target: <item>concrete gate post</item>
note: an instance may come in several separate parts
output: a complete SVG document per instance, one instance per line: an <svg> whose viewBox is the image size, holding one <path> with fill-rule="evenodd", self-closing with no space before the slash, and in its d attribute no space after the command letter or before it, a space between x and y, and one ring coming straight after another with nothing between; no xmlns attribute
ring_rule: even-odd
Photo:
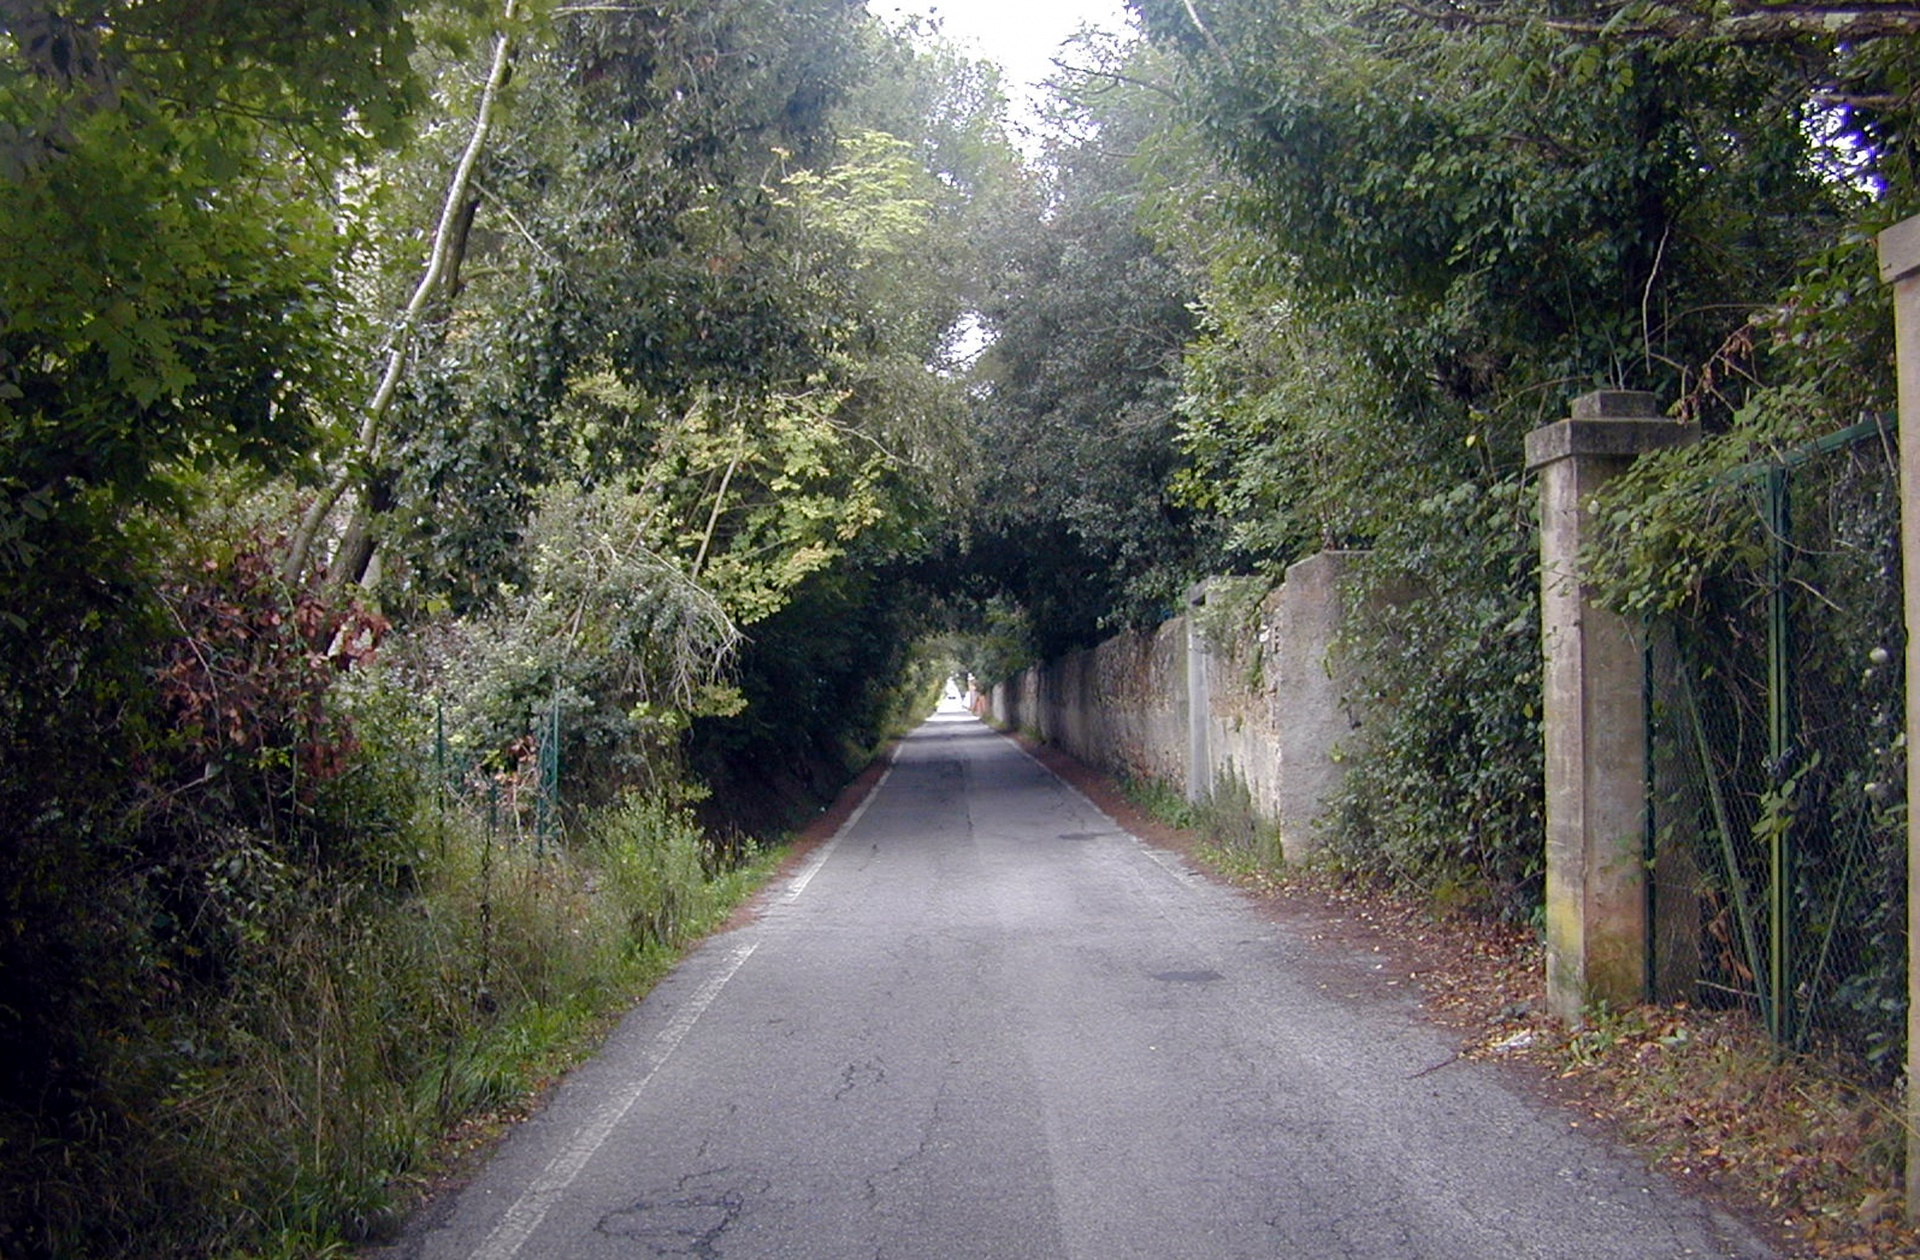
<svg viewBox="0 0 1920 1260"><path fill-rule="evenodd" d="M1212 715L1210 649L1201 625L1201 618L1208 594L1208 583L1202 580L1187 592L1185 658L1186 696L1189 744L1185 799L1197 806L1203 806L1212 799L1215 778L1211 735Z"/></svg>
<svg viewBox="0 0 1920 1260"><path fill-rule="evenodd" d="M1556 1016L1574 1023L1595 1000L1627 1005L1644 999L1649 981L1647 878L1645 866L1646 776L1645 664L1635 625L1590 603L1579 564L1580 552L1592 531L1590 506L1597 491L1642 452L1696 440L1698 428L1659 417L1652 394L1603 390L1575 399L1571 417L1535 430L1526 437L1526 465L1540 476L1547 875L1546 910L1548 1004Z"/></svg>
<svg viewBox="0 0 1920 1260"><path fill-rule="evenodd" d="M1878 240L1881 280L1893 286L1900 442L1901 520L1905 624L1908 630L1906 654L1906 724L1908 755L1907 801L1920 804L1920 650L1920 498L1920 340L1920 218L1907 219L1881 233ZM1916 942L1920 940L1920 812L1910 806L1908 820L1909 1009L1908 1013L1906 1202L1909 1220L1920 1219L1920 958L1916 958Z"/></svg>

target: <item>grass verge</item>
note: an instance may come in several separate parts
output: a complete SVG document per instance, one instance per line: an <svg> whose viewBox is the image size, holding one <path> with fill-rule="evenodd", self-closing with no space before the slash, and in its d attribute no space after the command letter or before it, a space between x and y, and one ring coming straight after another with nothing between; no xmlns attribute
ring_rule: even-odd
<svg viewBox="0 0 1920 1260"><path fill-rule="evenodd" d="M391 1236L423 1191L550 1080L587 1054L690 944L718 925L777 867L778 853L753 850L722 868L686 810L636 795L588 820L563 842L538 845L455 811L395 848L411 859L383 876L325 880L280 864L253 878L218 951L195 972L161 971L169 984L100 1045L93 1089L74 1106L0 1115L0 1256L327 1257Z"/></svg>

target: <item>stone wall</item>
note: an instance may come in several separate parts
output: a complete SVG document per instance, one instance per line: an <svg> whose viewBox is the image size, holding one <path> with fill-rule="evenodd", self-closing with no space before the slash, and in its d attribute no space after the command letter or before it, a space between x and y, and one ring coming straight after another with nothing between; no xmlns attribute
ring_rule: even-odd
<svg viewBox="0 0 1920 1260"><path fill-rule="evenodd" d="M1290 567L1283 585L1252 603L1241 581L1215 580L1194 589L1187 614L1148 632L1131 632L1026 672L993 688L988 711L1000 724L1022 728L1109 772L1164 781L1203 801L1226 774L1244 782L1258 811L1277 824L1287 853L1298 856L1314 848L1313 822L1339 778L1359 732L1343 699L1349 687L1334 647L1345 616L1341 582L1354 553L1328 551Z"/></svg>

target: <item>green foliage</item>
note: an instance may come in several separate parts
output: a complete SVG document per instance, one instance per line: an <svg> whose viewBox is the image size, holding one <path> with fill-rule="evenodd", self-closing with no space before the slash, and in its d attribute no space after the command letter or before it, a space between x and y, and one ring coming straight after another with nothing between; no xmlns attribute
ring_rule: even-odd
<svg viewBox="0 0 1920 1260"><path fill-rule="evenodd" d="M711 587L730 613L743 623L758 622L779 609L802 580L832 564L859 535L898 517L890 457L843 417L850 397L819 382L805 392L780 392L758 400L697 400L682 422L661 440L658 459L646 477L671 493L664 519L673 532L662 544Z"/></svg>
<svg viewBox="0 0 1920 1260"><path fill-rule="evenodd" d="M1765 563L1765 539L1755 528L1753 467L1779 458L1834 426L1828 401L1805 387L1785 387L1761 393L1733 416L1730 429L1696 444L1647 454L1603 490L1594 504L1594 535L1581 561L1597 600L1621 613L1642 616L1696 611L1708 582L1742 571L1756 584Z"/></svg>
<svg viewBox="0 0 1920 1260"><path fill-rule="evenodd" d="M34 809L0 868L8 928L0 953L9 1069L0 1096L0 1142L10 1153L0 1190L0 1235L30 1254L138 1250L132 1239L154 1234L156 1254L196 1239L211 1223L195 1205L228 1192L213 1168L171 1147L178 1080L225 1061L217 1029L266 972L294 965L300 909L320 897L377 898L402 881L414 855L404 845L415 785L383 767L365 741L385 720L362 705L350 712L336 692L379 628L366 614L281 588L260 552L243 547L188 566L161 590L174 634L149 644L152 687L116 696L109 715L92 710L104 697L67 693L66 717L99 739L92 753L108 772L97 777L23 772L31 762L9 760L5 790ZM45 1163L47 1150L66 1152L63 1168ZM150 1218L183 1212L177 1226Z"/></svg>
<svg viewBox="0 0 1920 1260"><path fill-rule="evenodd" d="M207 1252L279 1232L322 1248L385 1220L385 1185L447 1120L498 1100L722 906L732 859L827 795L957 667L991 683L1036 656L1163 616L1206 570L1272 575L1316 546L1370 547L1348 654L1369 739L1329 822L1336 855L1524 917L1540 884L1537 578L1519 438L1593 383L1647 385L1730 437L1653 461L1603 504L1607 597L1629 610L1686 607L1714 571L1749 561L1716 479L1827 415L1873 405L1885 386L1884 309L1867 235L1912 196L1910 62L1883 45L1671 39L1572 28L1533 5L1452 24L1319 2L1140 0L1155 47L1086 46L1041 175L1016 171L993 70L900 36L841 0L688 0L543 8L511 24L512 79L444 235L446 272L409 319L391 413L364 410L474 123L471 97L495 15L466 0L425 13L333 0L298 7L115 0L86 21L12 14L0 97L0 641L21 664L0 690L0 816L22 821L0 873L0 1251ZM318 474L352 487L327 592L277 573L258 537L172 560L158 537L205 493ZM1227 775L1199 819L1238 861L1278 861L1242 782ZM520 846L518 790L557 753L571 839ZM1862 1011L1888 1000L1883 974L1842 997ZM977 370L962 374L970 327L992 338ZM1869 93L1823 113L1805 102L1831 88ZM510 797L490 818L461 788ZM533 732L556 709L563 747Z"/></svg>
<svg viewBox="0 0 1920 1260"><path fill-rule="evenodd" d="M0 687L0 811L11 831L0 857L0 1103L8 1170L3 1248L60 1249L27 1235L35 1173L45 1174L43 1204L61 1203L61 1174L38 1161L67 1143L80 1169L127 1141L157 1078L141 1028L190 986L227 984L265 926L260 911L300 875L308 852L346 878L391 878L383 802L353 773L355 734L328 699L341 657L326 632L353 628L358 612L275 588L248 547L163 577L162 529L223 475L292 469L324 440L342 376L334 349L339 248L325 202L341 165L390 138L417 95L406 16L390 5L210 6L162 2L97 6L82 19L15 5L0 75L0 617L0 647L13 663ZM339 829L344 814L369 806L364 843Z"/></svg>
<svg viewBox="0 0 1920 1260"><path fill-rule="evenodd" d="M105 488L122 502L166 501L172 479L193 464L284 464L316 438L310 397L325 381L330 264L326 221L309 205L271 186L229 187L233 177L188 134L153 135L125 109L94 116L74 139L75 151L22 182L0 182L0 228L11 264L6 271L9 464L24 487Z"/></svg>
<svg viewBox="0 0 1920 1260"><path fill-rule="evenodd" d="M0 858L0 1038L8 1047L0 1104L10 1124L45 1125L52 1134L122 1119L122 1090L145 1088L119 1074L116 1049L188 987L218 992L238 975L272 930L275 904L304 881L321 877L382 887L401 880L407 858L392 845L410 810L405 785L368 766L356 718L338 700L338 688L378 635L379 622L352 605L336 606L280 583L259 550L245 542L203 558L183 559L140 621L126 618L139 592L41 626L54 633L42 667L14 673L0 709L6 752L0 795L17 826ZM42 604L57 616L69 610L51 597Z"/></svg>
<svg viewBox="0 0 1920 1260"><path fill-rule="evenodd" d="M1695 303L1755 301L1760 295L1726 291L1753 276L1776 285L1795 256L1836 231L1853 197L1845 187L1820 180L1802 113L1812 70L1800 49L1572 36L1521 10L1496 23L1448 27L1399 11L1338 12L1325 6L1215 5L1207 44L1178 4L1145 5L1149 29L1190 48L1202 119L1247 183L1243 214L1296 257L1309 287L1339 294L1377 290L1417 301L1433 315L1450 387L1478 394L1514 358L1533 366L1532 381L1640 374L1705 358L1730 311L1705 312Z"/></svg>
<svg viewBox="0 0 1920 1260"><path fill-rule="evenodd" d="M1807 431L1814 417L1885 405L1887 319L1865 241L1912 200L1909 104L1852 91L1891 65L1912 37L1850 46L1808 27L1795 37L1747 41L1700 16L1633 7L1585 17L1534 5L1460 10L1453 21L1405 10L1154 0L1139 5L1149 37L1179 58L1166 82L1223 169L1197 182L1178 126L1165 133L1153 232L1205 270L1200 326L1183 362L1180 443L1190 462L1174 483L1184 503L1224 518L1227 566L1272 574L1317 546L1368 547L1367 612L1349 638L1369 740L1327 825L1336 852L1428 885L1479 887L1494 906L1522 915L1539 881L1538 703L1531 531L1515 474L1525 432L1562 416L1566 397L1603 385L1650 388L1726 439L1648 459L1598 506L1608 536L1592 553L1608 600L1636 611L1684 604L1708 574L1754 541L1734 525L1721 473ZM1810 110L1821 94L1846 105Z"/></svg>
<svg viewBox="0 0 1920 1260"><path fill-rule="evenodd" d="M1881 1073L1897 1061L1905 1037L1906 953L1896 930L1905 902L1905 749L1901 640L1897 469L1884 433L1865 425L1843 441L1821 400L1799 386L1758 392L1732 428L1660 470L1641 470L1595 506L1606 550L1597 554L1602 596L1650 618L1669 683L1654 716L1655 814L1671 852L1704 874L1699 886L1719 938L1703 944L1701 964L1708 991L1740 994L1778 1036L1844 1048Z"/></svg>
<svg viewBox="0 0 1920 1260"><path fill-rule="evenodd" d="M87 13L104 71L117 76L121 102L142 98L181 116L226 116L225 138L244 148L255 127L320 144L329 150L358 150L393 138L423 93L408 61L416 42L409 11L391 0L320 0L295 6L265 6L233 0L212 4L189 0L110 0Z"/></svg>
<svg viewBox="0 0 1920 1260"><path fill-rule="evenodd" d="M865 33L867 75L851 88L843 113L860 125L909 141L921 166L939 182L943 218L961 229L976 225L968 211L979 202L992 200L995 185L1018 178L1019 160L1011 148L1005 129L1006 104L996 64L972 59L917 20L910 17L902 30L888 30L877 24Z"/></svg>
<svg viewBox="0 0 1920 1260"><path fill-rule="evenodd" d="M618 806L593 828L599 870L608 881L612 898L629 912L626 935L632 949L642 951L650 945L671 946L711 919L715 907L707 886L703 859L706 844L700 831L687 811L669 809L658 800L635 796Z"/></svg>
<svg viewBox="0 0 1920 1260"><path fill-rule="evenodd" d="M846 5L736 1L635 10L572 8L520 53L510 105L489 142L453 253L455 274L426 324L388 432L365 454L358 503L387 559L383 578L406 598L478 611L504 582L525 585L524 523L542 486L569 480L653 497L644 544L710 586L742 624L774 612L791 586L828 563L859 533L907 521L949 485L958 433L958 387L928 371L956 312L961 266L941 219L955 212L955 196L922 165L919 147L836 111L876 50L872 22ZM456 164L446 136L465 125L426 132L410 166L392 171L372 221L391 228L363 260L376 310L418 265L408 240L439 194L412 173Z"/></svg>
<svg viewBox="0 0 1920 1260"><path fill-rule="evenodd" d="M1194 803L1172 784L1156 778L1121 777L1120 787L1128 799L1158 820L1170 826L1199 833L1211 861L1232 872L1274 871L1284 864L1281 838L1276 827L1259 813L1246 782L1231 766L1220 772L1210 793L1204 801Z"/></svg>
<svg viewBox="0 0 1920 1260"><path fill-rule="evenodd" d="M1407 14L1228 4L1210 14L1204 37L1181 7L1147 5L1149 28L1189 50L1193 114L1226 159L1234 227L1201 225L1214 272L1207 333L1189 359L1185 442L1197 464L1181 488L1191 502L1232 514L1236 550L1257 564L1282 563L1315 544L1364 545L1387 514L1472 470L1476 453L1512 468L1526 430L1559 417L1563 398L1600 384L1623 383L1723 405L1698 374L1810 255L1826 249L1862 199L1844 182L1821 178L1822 151L1803 123L1799 85L1809 71L1797 51L1576 36L1519 11L1450 28ZM1808 270L1807 301L1832 292Z"/></svg>
<svg viewBox="0 0 1920 1260"><path fill-rule="evenodd" d="M590 491L556 485L539 495L539 511L528 526L525 585L505 587L486 612L426 624L396 647L395 663L424 702L437 707L449 755L456 767L483 766L489 772L510 770L533 756L537 730L557 704L564 738L560 756L563 798L577 806L608 802L630 786L666 790L679 772L678 744L693 715L736 709L738 696L725 685L725 668L740 636L714 594L691 579L679 564L647 547L648 521L659 511L657 501L608 487Z"/></svg>
<svg viewBox="0 0 1920 1260"><path fill-rule="evenodd" d="M1300 289L1296 276L1262 267L1256 242L1222 243L1199 329L1183 363L1179 445L1188 462L1171 483L1179 499L1224 521L1226 564L1279 577L1285 566L1318 549L1366 546L1413 503L1450 479L1485 477L1493 461L1517 456L1521 416L1459 404L1410 381L1404 346L1384 345L1381 331L1406 317L1402 305L1376 296L1325 301Z"/></svg>
<svg viewBox="0 0 1920 1260"><path fill-rule="evenodd" d="M235 4L207 6L164 2L108 5L82 22L34 10L13 23L14 48L0 71L0 301L0 532L0 596L19 629L18 590L67 562L50 554L119 534L134 508L181 506L197 473L230 466L287 469L321 442L340 378L332 340L339 247L324 207L331 177L345 159L392 135L418 90L406 61L412 38L404 15L391 5L308 4L295 13Z"/></svg>
<svg viewBox="0 0 1920 1260"><path fill-rule="evenodd" d="M1169 825L1185 829L1194 827L1200 819L1200 813L1184 794L1166 781L1155 778L1123 777L1120 786L1129 799L1156 818Z"/></svg>
<svg viewBox="0 0 1920 1260"><path fill-rule="evenodd" d="M765 873L708 878L706 842L682 810L636 796L592 819L580 844L546 850L508 842L456 799L434 808L416 752L419 727L370 717L381 702L370 694L359 699L368 754L413 767L411 812L382 846L410 856L404 888L339 873L326 877L252 843L206 877L207 905L238 925L218 976L150 954L145 998L121 1012L111 1037L94 1021L85 1083L69 1081L66 1108L28 1107L14 1094L0 1106L0 1232L10 1254L168 1256L252 1250L273 1238L312 1250L387 1235L399 1221L396 1195L445 1130L466 1116L511 1102L589 1045L595 1030L663 970L675 949L707 928Z"/></svg>
<svg viewBox="0 0 1920 1260"><path fill-rule="evenodd" d="M1243 776L1230 766L1217 774L1211 793L1198 810L1198 824L1207 842L1230 868L1273 871L1286 862L1279 828L1270 820L1263 817Z"/></svg>
<svg viewBox="0 0 1920 1260"><path fill-rule="evenodd" d="M357 526L367 526L403 584L467 610L485 603L497 581L517 579L519 527L539 486L572 474L631 468L656 434L652 414L602 430L588 455L555 418L572 382L599 373L676 415L706 394L750 399L782 390L797 394L822 370L826 351L814 333L839 327L842 319L814 308L804 230L778 196L782 168L831 160L827 114L857 69L854 35L865 18L845 5L732 0L722 4L570 7L515 35L511 92L483 131L465 90L449 89L415 147L366 175L360 225L366 236L353 276L368 324L385 325L421 283L420 234L434 224L474 141L483 139L469 184L431 240L447 264L412 325L398 399L390 418L374 411L345 471L355 490ZM439 68L446 84L465 84L489 49L449 57ZM387 369L385 344L365 347L373 378ZM360 578L363 562L339 576Z"/></svg>
<svg viewBox="0 0 1920 1260"><path fill-rule="evenodd" d="M1885 202L1867 209L1861 222L1802 259L1792 280L1771 308L1755 317L1754 351L1765 363L1765 372L1749 372L1755 396L1770 386L1783 389L1784 408L1794 406L1794 390L1804 390L1820 398L1833 416L1845 422L1888 408L1892 396L1893 322L1891 289L1880 280L1875 235L1898 217L1898 204ZM1731 401L1735 406L1750 401L1765 406L1764 399L1734 392Z"/></svg>
<svg viewBox="0 0 1920 1260"><path fill-rule="evenodd" d="M1135 95L1091 92L1071 111L1083 134L1064 137L1049 151L1047 174L998 210L996 291L979 312L993 339L975 370L978 461L974 475L979 506L958 559L1026 609L1043 656L1088 642L1104 630L1150 624L1167 616L1196 574L1205 528L1166 493L1178 456L1170 441L1176 420L1177 370L1192 324L1193 275L1149 238L1140 215L1148 196L1145 177L1125 156L1153 134L1156 105Z"/></svg>
<svg viewBox="0 0 1920 1260"><path fill-rule="evenodd" d="M1034 646L1034 633L1028 614L1004 595L993 594L981 600L942 598L939 622L950 628L937 638L940 652L951 661L954 674L964 682L970 675L983 691L1021 672L1039 661Z"/></svg>
<svg viewBox="0 0 1920 1260"><path fill-rule="evenodd" d="M1385 533L1361 568L1354 616L1342 647L1358 685L1349 702L1361 717L1365 738L1329 808L1326 837L1329 852L1362 869L1380 871L1423 890L1463 889L1490 910L1526 921L1541 894L1544 869L1537 543L1534 536L1532 488L1516 476L1489 484L1462 483L1421 502L1408 520Z"/></svg>
<svg viewBox="0 0 1920 1260"><path fill-rule="evenodd" d="M779 611L755 625L751 640L743 646L732 681L746 701L736 713L711 715L695 722L686 745L690 772L714 792L704 812L712 830L735 825L757 835L779 834L809 816L851 777L922 703L926 688L914 681L915 644L929 628L931 600L906 563L875 549L855 548L846 559L808 577Z"/></svg>
<svg viewBox="0 0 1920 1260"><path fill-rule="evenodd" d="M0 392L0 629L20 664L0 690L0 816L19 821L0 870L0 1252L210 1255L259 1243L325 1250L390 1223L389 1188L447 1122L504 1098L742 889L749 843L705 841L688 818L690 759L727 785L765 769L823 793L938 685L929 659L911 652L925 605L904 573L966 461L959 383L939 373L972 271L958 222L997 161L989 84L943 80L910 58L888 118L835 114L869 62L901 66L864 11L830 0L573 8L516 24L514 81L448 239L447 270L407 333L398 399L349 453L396 311L419 281L421 240L466 137L481 5L442 6L418 48L411 16L388 5L195 5L110 4L93 27L9 14L18 53L0 71ZM517 801L490 815L460 789L525 787L535 717L558 705L572 843L516 846ZM345 469L355 510L323 590L266 542L304 478ZM187 548L160 541L211 491L241 498L266 531L214 529ZM759 639L728 676L740 621ZM44 20L65 43L36 44L21 22ZM48 46L84 53L63 66L34 60Z"/></svg>

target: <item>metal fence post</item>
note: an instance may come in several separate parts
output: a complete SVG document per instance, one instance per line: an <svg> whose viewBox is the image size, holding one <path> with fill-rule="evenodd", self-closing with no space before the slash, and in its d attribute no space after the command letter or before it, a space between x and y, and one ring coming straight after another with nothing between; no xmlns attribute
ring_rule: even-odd
<svg viewBox="0 0 1920 1260"><path fill-rule="evenodd" d="M1794 752L1791 632L1788 586L1791 529L1790 476L1786 467L1777 464L1768 468L1765 480L1766 507L1768 602L1769 750L1774 788L1779 791L1791 778ZM1770 940L1768 979L1770 998L1767 1009L1770 1035L1776 1046L1786 1047L1794 1034L1791 882L1793 861L1791 808L1785 808L1768 836Z"/></svg>
<svg viewBox="0 0 1920 1260"><path fill-rule="evenodd" d="M444 717L444 700L436 697L435 736L435 766L437 839L440 858L444 860L447 854L447 747Z"/></svg>
<svg viewBox="0 0 1920 1260"><path fill-rule="evenodd" d="M537 858L544 858L549 844L557 842L559 830L560 790L559 783L560 763L561 713L560 692L556 685L548 710L539 718L539 733L535 740L536 767L534 832Z"/></svg>

